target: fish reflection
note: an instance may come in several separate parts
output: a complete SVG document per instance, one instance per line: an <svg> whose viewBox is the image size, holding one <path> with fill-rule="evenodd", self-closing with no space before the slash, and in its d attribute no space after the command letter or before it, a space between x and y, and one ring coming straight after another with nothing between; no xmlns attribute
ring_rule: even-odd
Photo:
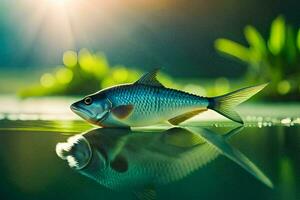
<svg viewBox="0 0 300 200"><path fill-rule="evenodd" d="M248 158L236 149L231 146L227 141L231 136L239 132L241 128L235 129L224 135L217 134L209 130L196 127L191 127L187 128L174 128L162 131L132 131L128 129L107 129L101 128L92 130L88 132L70 137L66 143L57 143L56 150L58 156L67 161L70 167L76 169L80 173L96 181L102 185L114 190L129 190L134 192L139 199L155 199L155 187L169 183L183 178L195 171L216 158L221 154L227 157L238 164L268 186L273 187L272 183Z"/></svg>

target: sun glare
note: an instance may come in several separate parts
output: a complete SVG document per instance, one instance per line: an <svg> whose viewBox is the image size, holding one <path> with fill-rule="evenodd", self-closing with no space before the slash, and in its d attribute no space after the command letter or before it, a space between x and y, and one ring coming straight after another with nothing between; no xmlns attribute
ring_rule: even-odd
<svg viewBox="0 0 300 200"><path fill-rule="evenodd" d="M28 52L39 45L40 46L47 49L47 53L56 52L59 50L75 49L77 43L82 44L92 43L91 39L95 34L103 30L104 34L107 29L107 24L111 25L114 19L114 10L111 6L114 1L104 0L100 1L94 0L85 1L87 0L21 0L17 7L10 7L10 12L12 24L19 24L15 28L17 32L22 33L24 43L23 47L25 52ZM97 34L103 37L103 34Z"/></svg>
<svg viewBox="0 0 300 200"><path fill-rule="evenodd" d="M50 4L54 4L62 6L70 6L67 4L72 4L73 5L79 2L79 1L83 1L81 0L48 0Z"/></svg>
<svg viewBox="0 0 300 200"><path fill-rule="evenodd" d="M116 0L26 0L19 0L17 5L12 1L8 1L8 13L9 24L12 24L15 33L20 34L22 44L20 50L20 59L27 59L29 54L33 54L44 63L53 63L53 58L57 59L64 51L72 49L80 49L86 47L92 48L98 44L104 44L108 46L114 43L116 39L136 44L135 38L130 37L132 24L140 21L135 12L140 13L140 10L156 7L147 3L149 1L127 0L122 1ZM164 2L170 0L163 0Z"/></svg>

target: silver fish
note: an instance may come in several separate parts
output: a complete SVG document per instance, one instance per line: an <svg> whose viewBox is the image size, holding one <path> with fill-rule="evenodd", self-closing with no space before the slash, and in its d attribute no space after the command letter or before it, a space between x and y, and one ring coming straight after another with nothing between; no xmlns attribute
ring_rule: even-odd
<svg viewBox="0 0 300 200"><path fill-rule="evenodd" d="M164 87L156 78L158 70L155 70L142 76L139 80L134 83L115 86L110 88L104 89L94 94L89 95L83 99L71 105L71 110L87 121L93 124L105 127L135 127L152 125L161 122L168 121L172 124L177 125L186 120L206 110L211 109L232 120L239 123L243 123L242 118L232 109L237 105L245 101L264 88L267 84L244 88L218 97L203 97L177 90Z"/></svg>
<svg viewBox="0 0 300 200"><path fill-rule="evenodd" d="M110 189L118 191L124 190L128 191L132 191L141 199L155 199L146 197L155 197L155 188L184 178L193 172L212 161L220 155L223 155L235 162L268 186L273 187L272 183L265 174L258 169L248 158L236 149L231 146L227 141L231 136L240 132L241 128L235 129L223 136L209 130L196 127L190 127L188 128L173 128L168 130L144 133L144 131L134 132L127 129L121 129L111 128L103 129L99 128L86 133L70 137L66 143L58 143L56 147L57 155L68 162L69 166L84 175L96 181L100 184Z"/></svg>

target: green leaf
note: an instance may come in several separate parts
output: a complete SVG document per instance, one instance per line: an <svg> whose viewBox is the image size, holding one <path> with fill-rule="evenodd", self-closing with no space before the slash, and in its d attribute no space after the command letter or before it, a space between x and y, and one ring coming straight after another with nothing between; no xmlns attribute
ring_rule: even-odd
<svg viewBox="0 0 300 200"><path fill-rule="evenodd" d="M266 52L266 45L265 41L262 36L257 30L255 27L249 25L245 27L244 32L246 39L251 47L253 47L254 50L260 52L258 53L265 54Z"/></svg>
<svg viewBox="0 0 300 200"><path fill-rule="evenodd" d="M297 36L297 45L300 52L300 28L299 28Z"/></svg>
<svg viewBox="0 0 300 200"><path fill-rule="evenodd" d="M269 50L270 50L273 55L278 55L281 51L284 45L285 39L285 21L283 17L282 16L278 16L272 23L271 26L270 37L268 43Z"/></svg>
<svg viewBox="0 0 300 200"><path fill-rule="evenodd" d="M240 44L230 40L222 38L216 40L214 45L216 50L220 52L236 58L241 60L245 62L248 62L249 60L249 53L250 53L248 48Z"/></svg>
<svg viewBox="0 0 300 200"><path fill-rule="evenodd" d="M294 62L296 58L297 54L297 45L295 39L295 37L296 39L294 30L291 26L287 26L286 40L285 49L286 54L287 58L287 61L290 63Z"/></svg>

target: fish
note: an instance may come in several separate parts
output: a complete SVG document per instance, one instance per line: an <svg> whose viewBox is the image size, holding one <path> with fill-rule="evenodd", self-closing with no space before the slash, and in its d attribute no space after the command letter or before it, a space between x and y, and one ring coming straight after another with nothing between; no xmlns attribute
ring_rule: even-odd
<svg viewBox="0 0 300 200"><path fill-rule="evenodd" d="M271 180L252 162L243 154L238 150L230 145L228 139L241 132L243 127L236 128L223 135L208 129L197 127L175 127L167 130L143 130L133 131L128 128L124 129L116 128L97 128L84 133L73 136L67 139L67 142L61 142L56 145L56 152L59 157L67 162L70 168L87 177L95 181L99 184L113 191L127 191L133 194L142 200L152 200L156 198L157 194L157 188L183 179L191 175L202 167L210 163L221 155L225 156L242 167L260 181L269 187L273 187Z"/></svg>
<svg viewBox="0 0 300 200"><path fill-rule="evenodd" d="M143 75L140 79L133 83L119 85L104 89L87 96L80 100L74 103L70 106L71 110L82 118L91 123L103 127L140 127L154 125L166 121L175 126L197 115L210 109L238 123L243 124L243 120L238 113L234 111L234 107L245 101L263 89L268 83L245 88L234 91L227 94L215 97L204 97L178 90L166 87L157 80L157 74L160 69L155 69Z"/></svg>

